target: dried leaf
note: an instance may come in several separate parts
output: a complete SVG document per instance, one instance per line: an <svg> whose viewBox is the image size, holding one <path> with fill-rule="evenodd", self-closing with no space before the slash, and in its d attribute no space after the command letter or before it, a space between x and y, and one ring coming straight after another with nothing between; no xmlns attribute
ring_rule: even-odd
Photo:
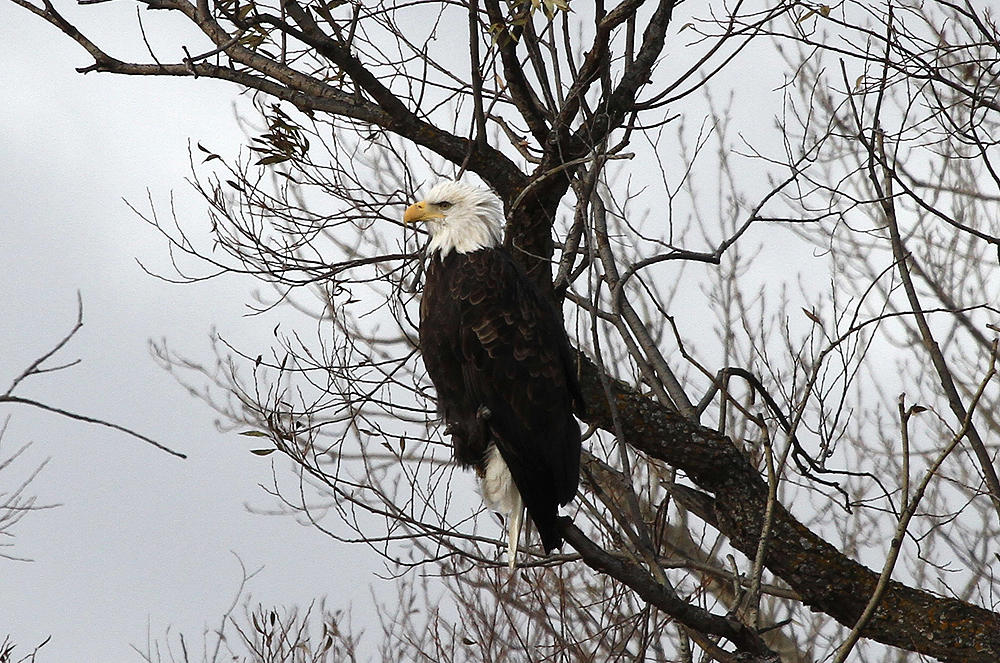
<svg viewBox="0 0 1000 663"><path fill-rule="evenodd" d="M265 157L259 160L256 164L260 166L276 164L277 163L281 163L289 160L291 158L286 155L273 155L271 156Z"/></svg>
<svg viewBox="0 0 1000 663"><path fill-rule="evenodd" d="M816 324L822 325L822 321L818 315L814 312L803 307L802 310L806 316Z"/></svg>

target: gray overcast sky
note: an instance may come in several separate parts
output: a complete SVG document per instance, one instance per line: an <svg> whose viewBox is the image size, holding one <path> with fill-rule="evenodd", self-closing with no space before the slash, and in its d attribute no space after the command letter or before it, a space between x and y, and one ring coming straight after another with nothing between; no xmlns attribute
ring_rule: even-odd
<svg viewBox="0 0 1000 663"><path fill-rule="evenodd" d="M5 280L0 292L0 382L5 390L11 379L69 330L75 317L77 289L83 294L86 324L60 357L83 362L67 371L32 379L18 392L53 405L126 425L190 456L183 462L123 434L19 407L0 408L0 419L12 416L0 452L3 458L29 441L31 450L0 477L0 492L10 490L46 457L52 460L31 487L42 503L62 503L59 508L31 514L15 527L14 547L0 550L34 562L0 561L0 639L9 632L22 654L51 634L53 640L40 652L39 661L138 661L129 644L145 645L147 622L155 638L169 627L196 637L225 610L240 580L239 554L249 568L266 567L249 587L254 599L269 604L305 603L326 594L334 607L370 603L359 578L379 582L361 562L362 550L350 550L287 518L271 518L248 513L244 504L271 505L257 484L270 482L271 462L248 453L253 439L215 433L213 414L154 364L147 350L148 339L165 337L175 349L209 360L208 337L212 326L247 341L271 333L267 323L241 317L249 284L228 280L193 286L170 285L144 275L135 260L166 267L165 244L125 206L121 198L142 204L147 189L162 203L176 190L181 215L201 219L205 213L186 186L188 138L233 155L242 141L232 106L239 89L217 83L76 74L74 68L88 64L86 53L41 21L6 1L0 5L0 76L6 99L0 114L0 262ZM113 5L88 8L86 26L105 21L101 35L134 32L134 9ZM117 53L127 55L137 46L123 41Z"/></svg>

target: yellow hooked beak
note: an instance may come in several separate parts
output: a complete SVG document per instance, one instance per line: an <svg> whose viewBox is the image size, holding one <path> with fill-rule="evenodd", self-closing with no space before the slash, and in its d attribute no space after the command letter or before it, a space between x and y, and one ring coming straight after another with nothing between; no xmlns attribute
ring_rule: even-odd
<svg viewBox="0 0 1000 663"><path fill-rule="evenodd" d="M427 203L427 201L420 201L408 207L404 214L403 220L406 224L435 219L444 218L444 215L434 210L432 205Z"/></svg>

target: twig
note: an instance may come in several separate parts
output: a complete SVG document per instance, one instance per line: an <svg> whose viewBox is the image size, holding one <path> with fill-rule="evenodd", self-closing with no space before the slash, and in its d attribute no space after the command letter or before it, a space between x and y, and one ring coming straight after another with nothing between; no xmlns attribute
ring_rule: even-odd
<svg viewBox="0 0 1000 663"><path fill-rule="evenodd" d="M78 308L76 321L70 331L50 350L42 355L29 365L20 375L15 378L3 396L10 396L18 385L26 378L30 376L62 369L77 364L78 360L58 367L40 368L41 364L53 356L68 343L83 325L83 311L82 296L78 290L77 295Z"/></svg>
<svg viewBox="0 0 1000 663"><path fill-rule="evenodd" d="M885 562L874 591L861 615L844 642L838 650L833 663L845 663L847 657L860 637L863 630L875 613L889 584L908 526L931 480L937 473L941 465L957 446L970 428L973 415L988 384L997 373L997 340L993 344L990 367L981 382L961 427L925 474L912 499L904 496L907 506L901 513L890 547L889 553ZM901 425L904 444L908 441L907 423L914 410L912 409L903 412ZM908 485L908 481L904 476L904 486Z"/></svg>

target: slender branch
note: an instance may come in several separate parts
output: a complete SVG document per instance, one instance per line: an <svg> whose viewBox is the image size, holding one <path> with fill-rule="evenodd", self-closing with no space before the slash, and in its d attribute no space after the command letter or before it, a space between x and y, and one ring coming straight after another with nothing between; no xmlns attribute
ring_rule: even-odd
<svg viewBox="0 0 1000 663"><path fill-rule="evenodd" d="M922 311L919 297L914 286L907 263L912 257L905 247L898 227L894 198L891 186L895 179L892 166L886 156L881 128L877 126L878 114L876 110L876 122L873 126L871 137L866 138L863 131L859 130L858 135L869 154L868 177L877 193L880 207L888 227L892 250L907 299L914 313L914 319L952 411L959 421L965 421L967 413L947 362ZM990 497L997 515L1000 520L1000 482L992 458L975 425L970 422L965 433L979 462ZM860 117L852 97L849 97L856 122L861 127ZM842 77L846 82L847 76L841 62ZM881 175L875 171L878 165L883 171Z"/></svg>
<svg viewBox="0 0 1000 663"><path fill-rule="evenodd" d="M915 514L920 503L932 478L936 476L943 462L954 450L965 435L971 424L973 415L989 382L997 375L997 342L994 341L989 369L981 381L960 429L940 453L932 465L928 469L913 496L908 495L908 480L904 481L904 506L891 542L889 550L876 586L863 611L844 642L838 649L833 663L844 663L860 637L865 627L876 613L888 588L892 573L895 567L902 544L912 518ZM907 423L912 411L905 412L901 421L904 445L908 438Z"/></svg>
<svg viewBox="0 0 1000 663"><path fill-rule="evenodd" d="M710 613L683 600L672 590L655 582L651 576L632 562L606 552L596 545L567 518L563 518L563 534L567 542L580 553L584 562L593 569L612 576L630 587L646 601L669 614L682 623L700 632L723 637L734 643L740 651L753 655L757 661L778 661L777 655L770 651L759 635L740 622ZM726 657L735 662L735 657Z"/></svg>
<svg viewBox="0 0 1000 663"><path fill-rule="evenodd" d="M48 351L43 354L34 361L19 375L13 381L6 391L1 395L8 397L12 394L15 388L25 379L30 376L62 369L78 362L51 368L41 368L42 364L53 356L67 344L83 326L83 309L82 296L78 290L77 295L77 317L74 324L69 332Z"/></svg>
<svg viewBox="0 0 1000 663"><path fill-rule="evenodd" d="M494 34L494 39L499 50L505 78L505 83L511 94L511 99L526 123L530 132L539 145L545 145L549 134L549 127L542 105L524 73L524 69L516 52L518 41L518 32L509 26L497 0L483 0Z"/></svg>
<svg viewBox="0 0 1000 663"><path fill-rule="evenodd" d="M0 398L0 404L4 403L28 405L75 420L107 427L130 435L174 456L181 458L188 458L185 454L171 449L142 434L123 426L100 419L75 413L30 399L3 394Z"/></svg>

